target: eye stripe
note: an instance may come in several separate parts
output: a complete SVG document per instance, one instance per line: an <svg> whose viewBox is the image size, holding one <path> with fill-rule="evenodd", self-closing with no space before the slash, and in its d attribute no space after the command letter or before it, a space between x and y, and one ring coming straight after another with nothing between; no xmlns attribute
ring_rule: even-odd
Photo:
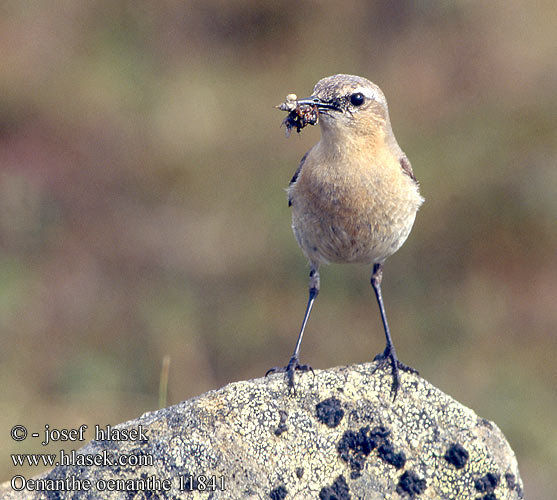
<svg viewBox="0 0 557 500"><path fill-rule="evenodd" d="M352 91L351 95L353 95L357 93L360 93L364 95L367 99L381 102L383 100L373 89L366 87L358 87Z"/></svg>

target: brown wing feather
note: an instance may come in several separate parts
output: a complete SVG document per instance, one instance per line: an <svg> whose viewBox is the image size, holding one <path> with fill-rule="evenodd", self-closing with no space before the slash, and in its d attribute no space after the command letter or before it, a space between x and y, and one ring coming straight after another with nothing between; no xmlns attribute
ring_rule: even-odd
<svg viewBox="0 0 557 500"><path fill-rule="evenodd" d="M299 175L309 152L309 151L304 154L304 155L301 160L299 165L294 174L289 184L289 186L295 183ZM289 195L288 202L288 203L289 208L292 204L292 200L290 196Z"/></svg>
<svg viewBox="0 0 557 500"><path fill-rule="evenodd" d="M417 180L413 172L411 164L406 155L403 152L403 155L399 158L399 162L404 173L410 177L413 181L417 182Z"/></svg>

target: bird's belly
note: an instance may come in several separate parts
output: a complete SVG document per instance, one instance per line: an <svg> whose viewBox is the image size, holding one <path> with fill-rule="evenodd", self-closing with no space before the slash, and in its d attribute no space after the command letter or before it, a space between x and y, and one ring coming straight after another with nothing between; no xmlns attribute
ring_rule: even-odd
<svg viewBox="0 0 557 500"><path fill-rule="evenodd" d="M316 263L336 262L341 263L380 263L397 251L407 238L414 223L417 207L410 204L401 204L388 207L381 207L376 205L371 209L349 210L339 210L339 206L323 207L294 207L292 228L298 243L310 261Z"/></svg>

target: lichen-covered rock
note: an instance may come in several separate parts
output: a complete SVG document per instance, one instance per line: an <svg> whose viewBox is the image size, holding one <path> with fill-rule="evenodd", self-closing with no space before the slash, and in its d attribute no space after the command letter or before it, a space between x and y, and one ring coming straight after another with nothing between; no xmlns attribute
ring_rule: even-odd
<svg viewBox="0 0 557 500"><path fill-rule="evenodd" d="M0 491L0 497L11 499L19 498L226 499L418 499L522 499L522 484L514 454L496 425L478 416L416 375L404 373L396 401L392 402L390 373L383 371L373 373L374 363L297 375L297 393L290 395L283 375L235 383L171 407L146 414L135 420L119 425L118 429L139 429L147 439L122 441L93 441L79 451L90 457L111 457L115 465L82 465L58 467L35 479L34 488L43 486L43 491L13 491L7 482ZM50 492L44 489L73 483L73 489ZM76 480L91 483L78 492Z"/></svg>

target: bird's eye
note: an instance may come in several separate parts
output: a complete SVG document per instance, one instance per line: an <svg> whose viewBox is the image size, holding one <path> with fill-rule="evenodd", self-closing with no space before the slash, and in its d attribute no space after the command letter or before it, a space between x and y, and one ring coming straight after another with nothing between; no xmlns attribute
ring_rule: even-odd
<svg viewBox="0 0 557 500"><path fill-rule="evenodd" d="M352 105L357 107L362 105L363 104L365 100L365 96L360 92L356 93L355 93L350 96L350 101Z"/></svg>

